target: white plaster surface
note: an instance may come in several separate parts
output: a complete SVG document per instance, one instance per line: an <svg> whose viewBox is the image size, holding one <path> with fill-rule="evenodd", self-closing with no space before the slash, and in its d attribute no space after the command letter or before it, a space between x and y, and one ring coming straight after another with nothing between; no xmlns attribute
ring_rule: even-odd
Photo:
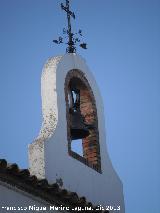
<svg viewBox="0 0 160 213"><path fill-rule="evenodd" d="M58 213L62 211L60 211L52 209L54 208L54 207L48 203L43 200L32 195L20 190L14 186L12 186L3 182L0 181L0 213L17 212L34 213L32 212L49 213L54 212ZM51 206L51 210L50 207L50 205ZM47 207L46 208L46 209L43 208ZM63 212L67 212L65 211L63 211Z"/></svg>
<svg viewBox="0 0 160 213"><path fill-rule="evenodd" d="M29 153L30 169L31 173L36 175L40 178L46 178L50 183L54 183L57 179L61 178L63 181L63 187L71 191L77 192L79 196L85 196L87 200L93 202L93 204L105 206L109 205L115 207L120 206L121 210L117 212L123 213L125 212L124 207L123 186L121 181L113 168L113 167L108 154L106 145L105 124L104 117L103 104L101 96L95 80L92 74L89 70L84 59L75 54L67 54L63 56L55 57L49 59L44 66L42 74L41 87L43 120L42 128L38 137L29 147ZM92 89L95 98L98 118L99 136L102 174L99 173L68 155L67 126L65 97L64 90L65 78L68 72L74 69L78 69L84 73ZM43 149L39 148L41 146L36 144L43 144Z"/></svg>

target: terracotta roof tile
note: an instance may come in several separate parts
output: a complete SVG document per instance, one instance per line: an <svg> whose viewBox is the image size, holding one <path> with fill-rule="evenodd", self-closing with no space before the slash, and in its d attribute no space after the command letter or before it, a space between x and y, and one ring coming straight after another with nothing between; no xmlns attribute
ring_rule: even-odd
<svg viewBox="0 0 160 213"><path fill-rule="evenodd" d="M13 185L22 190L32 194L41 198L52 204L54 204L58 206L61 205L73 207L79 206L83 207L88 206L92 207L94 210L88 212L103 212L101 211L97 211L95 210L96 208L91 202L87 202L85 197L79 197L76 192L71 192L65 189L61 189L57 183L51 184L50 185L46 179L37 179L37 177L33 175L31 175L28 169L20 169L17 164L10 164L4 159L0 159L0 180L9 184ZM109 213L109 210L104 212Z"/></svg>

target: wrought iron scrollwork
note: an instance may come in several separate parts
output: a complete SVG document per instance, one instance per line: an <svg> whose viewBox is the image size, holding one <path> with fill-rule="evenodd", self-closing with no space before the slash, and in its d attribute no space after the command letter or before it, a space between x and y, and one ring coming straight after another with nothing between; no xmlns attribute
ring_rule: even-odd
<svg viewBox="0 0 160 213"><path fill-rule="evenodd" d="M79 44L79 46L84 49L87 49L87 44L82 42L81 41L82 34L82 30L81 29L77 32L79 33L74 33L72 32L71 21L71 16L74 20L75 19L75 15L74 12L70 11L70 1L68 0L66 0L66 5L64 6L62 2L61 5L61 9L65 11L67 14L68 28L63 28L63 33L65 36L66 34L68 39L67 43L64 42L65 37L61 37L61 35L57 40L53 40L54 43L59 44L65 43L66 44L67 44L66 52L69 53L75 53L76 51L76 46L78 42Z"/></svg>

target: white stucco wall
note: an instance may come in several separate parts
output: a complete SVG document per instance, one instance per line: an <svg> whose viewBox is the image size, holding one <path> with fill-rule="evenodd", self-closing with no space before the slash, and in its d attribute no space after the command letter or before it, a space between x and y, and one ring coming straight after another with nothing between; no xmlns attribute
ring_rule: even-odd
<svg viewBox="0 0 160 213"><path fill-rule="evenodd" d="M62 212L62 211L55 210L54 209L54 205L52 205L39 198L34 196L19 189L6 183L0 181L0 213L17 212L36 213L34 212L48 213L55 212L57 213ZM67 211L63 211L64 212L66 212Z"/></svg>
<svg viewBox="0 0 160 213"><path fill-rule="evenodd" d="M77 55L73 54L68 54L58 57L54 57L48 60L43 69L42 76L42 88L41 92L42 98L42 108L44 121L43 122L42 128L38 137L29 147L29 153L30 169L31 173L36 175L40 178L46 178L51 183L56 182L56 179L62 178L63 182L63 187L71 191L77 192L79 196L85 196L90 201L97 205L99 204L105 206L110 205L115 207L120 206L121 210L118 212L123 213L125 212L124 208L123 187L122 183L112 166L107 150L106 143L105 124L104 117L103 104L101 96L95 80L92 74L89 70L84 59ZM78 69L84 73L92 89L96 102L98 120L101 161L102 174L99 173L68 155L67 127L66 116L66 107L64 89L65 78L68 72L73 69Z"/></svg>

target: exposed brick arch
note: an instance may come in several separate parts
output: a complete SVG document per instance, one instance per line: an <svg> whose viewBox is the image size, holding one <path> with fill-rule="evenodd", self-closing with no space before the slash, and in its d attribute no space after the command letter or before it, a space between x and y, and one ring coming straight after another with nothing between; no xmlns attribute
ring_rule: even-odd
<svg viewBox="0 0 160 213"><path fill-rule="evenodd" d="M96 103L93 92L91 88L87 79L82 71L75 69L68 72L65 81L65 85L64 89L65 91L66 107L67 127L68 149L68 151L69 155L80 161L100 173L101 173L101 162L100 149L99 140L98 121L97 114ZM80 110L86 124L90 125L90 123L93 128L89 128L89 133L90 133L88 137L82 139L83 152L83 156L81 156L73 151L72 152L71 145L72 141L71 139L70 130L71 126L69 108L69 100L68 96L71 84L76 86L76 88L80 90Z"/></svg>

